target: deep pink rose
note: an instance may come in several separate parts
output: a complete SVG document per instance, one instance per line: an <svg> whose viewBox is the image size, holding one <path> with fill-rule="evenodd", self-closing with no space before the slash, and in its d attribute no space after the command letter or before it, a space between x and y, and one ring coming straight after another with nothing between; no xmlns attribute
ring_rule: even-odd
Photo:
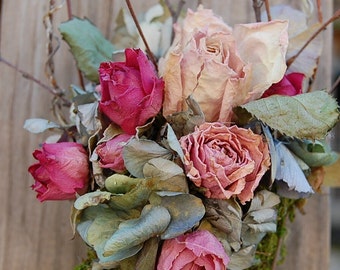
<svg viewBox="0 0 340 270"><path fill-rule="evenodd" d="M122 173L126 170L122 154L124 144L131 138L131 135L125 134L120 134L112 139L97 146L96 151L100 159L99 162L100 167L104 168L108 168L118 173Z"/></svg>
<svg viewBox="0 0 340 270"><path fill-rule="evenodd" d="M218 270L225 270L228 263L229 263L229 259L222 245L216 237L208 231L204 230L199 230L192 233L184 235L171 239L165 241L162 248L157 267L157 270L188 270L195 269Z"/></svg>
<svg viewBox="0 0 340 270"><path fill-rule="evenodd" d="M99 70L101 91L101 100L99 106L102 112L112 121L121 127L124 132L132 135L136 133L136 127L145 124L149 118L153 117L160 111L163 100L163 95L164 83L162 79L158 78L154 67L145 54L139 49L125 49L126 62L106 62L101 64Z"/></svg>
<svg viewBox="0 0 340 270"><path fill-rule="evenodd" d="M46 200L61 200L74 199L76 194L76 193L81 194L85 193L88 185L88 176L89 172L88 163L88 157L86 152L81 144L70 142L63 142L59 143L44 143L41 150L35 150L33 153L34 158L38 160L39 162L30 166L28 170L36 181L31 187L37 192L37 198L42 202Z"/></svg>
<svg viewBox="0 0 340 270"><path fill-rule="evenodd" d="M294 96L302 93L303 83L303 81L305 77L305 75L301 73L291 73L287 75L284 75L283 79L279 82L278 83L274 83L269 89L265 91L261 98L264 98L273 95L277 95Z"/></svg>
<svg viewBox="0 0 340 270"><path fill-rule="evenodd" d="M270 159L268 145L262 140L262 136L254 133L249 129L240 128L236 126L228 127L220 123L215 122L213 123L205 123L196 128L194 132L181 138L180 143L185 155L184 160L184 164L187 175L192 182L198 187L204 188L205 192L205 196L209 198L228 199L232 196L237 196L243 204L253 198L253 193L265 172L267 171L270 165Z"/></svg>

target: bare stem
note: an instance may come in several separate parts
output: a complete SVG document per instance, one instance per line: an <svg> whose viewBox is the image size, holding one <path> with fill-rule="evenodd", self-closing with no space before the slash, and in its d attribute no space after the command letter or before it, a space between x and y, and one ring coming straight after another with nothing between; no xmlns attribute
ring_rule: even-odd
<svg viewBox="0 0 340 270"><path fill-rule="evenodd" d="M263 4L263 1L261 0L253 0L253 7L255 14L256 22L261 22L261 8Z"/></svg>
<svg viewBox="0 0 340 270"><path fill-rule="evenodd" d="M4 63L6 65L22 75L25 78L34 82L44 89L46 90L55 96L61 99L65 102L65 105L69 106L71 105L70 101L66 99L62 96L63 94L62 92L58 91L43 83L32 75L22 70L15 65L11 63L2 57L0 55L0 62Z"/></svg>
<svg viewBox="0 0 340 270"><path fill-rule="evenodd" d="M156 69L157 69L157 62L150 48L144 35L142 30L135 13L130 1L131 0L126 0L126 3L128 7L130 13L133 19L139 33L139 34L141 37L146 48L146 51L150 59L153 63L154 64Z"/></svg>
<svg viewBox="0 0 340 270"><path fill-rule="evenodd" d="M181 0L178 4L177 10L175 11L170 3L170 0L165 0L165 4L167 7L170 13L173 20L173 23L176 23L183 7L185 5L185 1L183 0ZM171 37L171 41L173 40L174 36L174 30L172 30ZM201 4L201 1L198 1L198 5Z"/></svg>
<svg viewBox="0 0 340 270"><path fill-rule="evenodd" d="M265 3L265 7L267 15L267 20L270 21L272 20L270 9L270 7L269 0L265 0L264 3Z"/></svg>
<svg viewBox="0 0 340 270"><path fill-rule="evenodd" d="M329 92L331 95L333 93L340 84L340 76L338 76L336 80L333 84Z"/></svg>
<svg viewBox="0 0 340 270"><path fill-rule="evenodd" d="M287 69L295 60L303 51L323 30L325 30L328 25L336 20L340 17L340 9L336 11L333 16L322 25L309 39L299 51L293 56L289 59L287 61Z"/></svg>

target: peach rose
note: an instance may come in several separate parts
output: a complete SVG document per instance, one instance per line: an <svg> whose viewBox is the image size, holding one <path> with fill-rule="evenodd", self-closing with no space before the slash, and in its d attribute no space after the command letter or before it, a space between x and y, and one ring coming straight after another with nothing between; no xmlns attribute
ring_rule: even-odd
<svg viewBox="0 0 340 270"><path fill-rule="evenodd" d="M207 198L228 199L232 196L236 196L243 204L253 198L253 194L261 179L270 166L270 159L268 145L262 140L262 136L254 133L249 129L240 128L236 126L228 127L220 123L205 123L200 126L192 133L181 138L180 143L184 153L184 164L187 175L192 182L198 187L204 188L204 193Z"/></svg>
<svg viewBox="0 0 340 270"><path fill-rule="evenodd" d="M197 12L189 10L182 24L174 24L175 39L166 56L159 63L159 71L165 82L165 97L163 107L164 116L185 110L186 106L185 99L191 94L200 105L208 122L218 121L225 122L230 120L233 107L261 97L264 91L269 88L271 84L281 80L286 70L285 55L288 46L287 21L275 21L264 23L257 23L236 25L234 29L225 24L222 19L214 15L212 11L199 6Z"/></svg>

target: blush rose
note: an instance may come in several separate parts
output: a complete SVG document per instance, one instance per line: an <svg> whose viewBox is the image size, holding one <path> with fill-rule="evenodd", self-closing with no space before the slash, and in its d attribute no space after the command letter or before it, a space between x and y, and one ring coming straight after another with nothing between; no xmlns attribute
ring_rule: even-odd
<svg viewBox="0 0 340 270"><path fill-rule="evenodd" d="M185 270L194 269L219 270L225 270L229 262L229 258L226 253L222 245L216 237L208 231L204 230L199 230L192 233L179 236L176 238L165 240L162 248L157 267L158 270L174 270L181 269Z"/></svg>
<svg viewBox="0 0 340 270"><path fill-rule="evenodd" d="M192 182L198 187L204 188L206 197L210 198L225 199L235 196L240 200L242 204L252 199L255 190L264 174L268 169L270 165L270 159L268 145L263 141L262 136L254 133L249 129L240 128L235 125L228 127L220 123L215 122L213 123L205 123L200 126L192 133L182 137L179 141L184 152L184 164L187 175Z"/></svg>
<svg viewBox="0 0 340 270"><path fill-rule="evenodd" d="M154 117L161 109L163 98L164 83L162 79L158 78L154 67L152 63L140 49L125 49L126 62L109 62L101 63L99 70L100 80L100 86L101 100L99 104L100 110L112 121L121 127L124 132L132 135L136 133L136 127L145 124L149 118Z"/></svg>
<svg viewBox="0 0 340 270"><path fill-rule="evenodd" d="M36 181L32 186L32 189L36 191L38 200L42 202L46 200L62 200L73 199L76 197L76 193L81 195L85 193L87 189L88 183L89 166L88 165L88 157L86 152L81 144L70 142L63 142L59 143L44 143L41 150L35 150L33 153L34 158L38 160L38 163L31 165L28 170Z"/></svg>
<svg viewBox="0 0 340 270"><path fill-rule="evenodd" d="M186 99L190 94L198 102L208 122L229 122L232 115L232 108L250 101L260 98L265 90L269 88L271 84L281 80L286 70L285 55L288 44L287 21L273 21L265 23L259 23L236 25L233 29L226 25L222 19L214 15L212 10L204 9L201 5L196 12L189 10L182 23L174 25L175 35L173 43L165 57L159 61L159 71L165 82L165 91L163 113L165 117L169 115L186 109Z"/></svg>
<svg viewBox="0 0 340 270"><path fill-rule="evenodd" d="M124 145L131 137L131 135L125 134L121 134L108 141L101 144L96 147L96 151L100 159L99 158L99 163L100 167L104 168L108 168L118 173L122 173L126 171L122 154Z"/></svg>

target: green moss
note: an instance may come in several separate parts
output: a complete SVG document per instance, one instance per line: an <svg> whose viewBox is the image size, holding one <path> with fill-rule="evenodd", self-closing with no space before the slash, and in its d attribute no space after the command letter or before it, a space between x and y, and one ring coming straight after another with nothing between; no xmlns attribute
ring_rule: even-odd
<svg viewBox="0 0 340 270"><path fill-rule="evenodd" d="M91 270L92 268L92 264L93 260L97 259L97 257L95 251L93 249L89 248L87 254L87 258L83 260L83 261L80 265L76 266L75 266L73 270Z"/></svg>
<svg viewBox="0 0 340 270"><path fill-rule="evenodd" d="M281 201L277 208L278 214L277 225L277 229L276 233L271 233L267 234L259 244L256 253L256 258L260 263L249 269L254 270L272 270L274 265L278 265L283 263L287 252L284 243L285 238L287 234L287 230L286 225L287 220L293 222L295 215L295 211L299 204L301 200L296 200L284 198L281 198Z"/></svg>

